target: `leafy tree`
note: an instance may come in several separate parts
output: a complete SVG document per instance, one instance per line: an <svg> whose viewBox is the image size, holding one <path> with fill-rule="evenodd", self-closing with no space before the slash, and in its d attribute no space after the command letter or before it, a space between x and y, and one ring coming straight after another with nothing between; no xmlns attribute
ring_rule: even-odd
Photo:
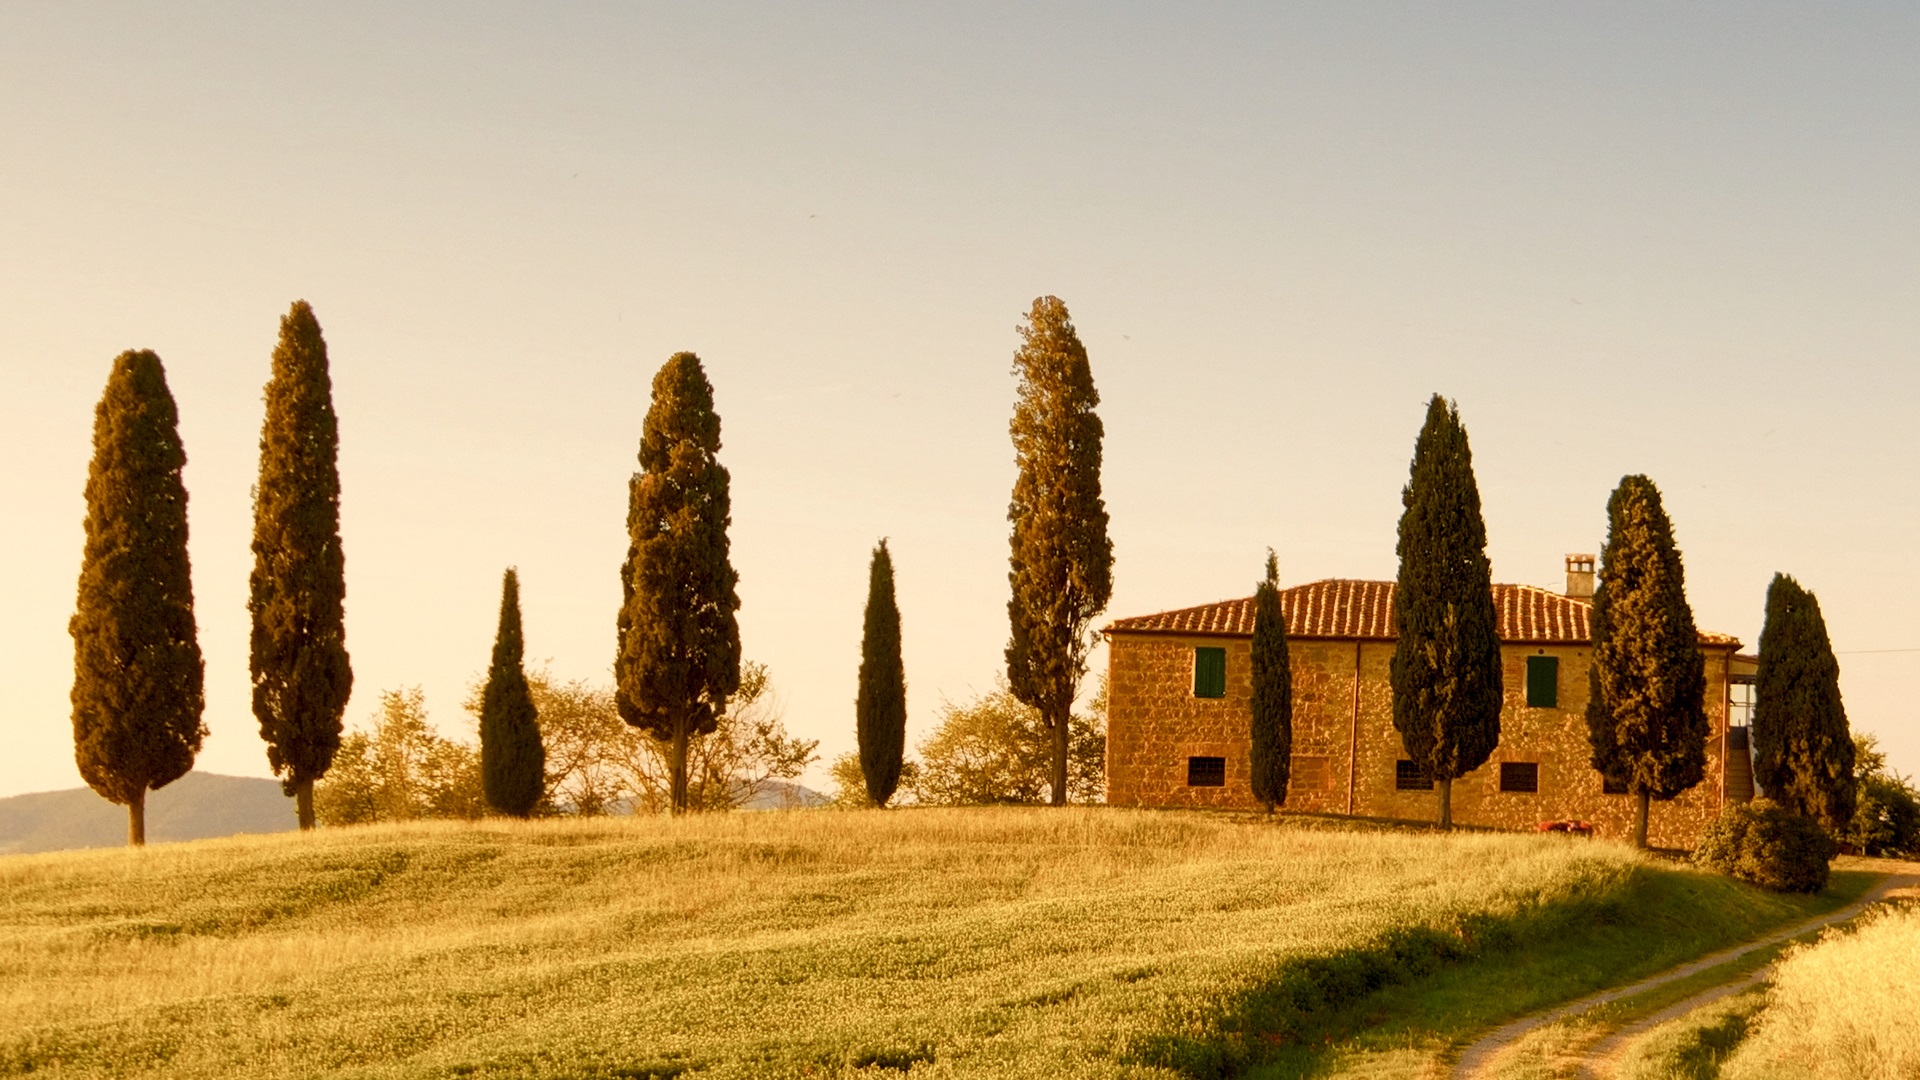
<svg viewBox="0 0 1920 1080"><path fill-rule="evenodd" d="M1500 653L1484 525L1468 439L1455 405L1434 394L1416 444L1399 527L1398 552L1400 563L1393 605L1398 637L1390 668L1394 723L1411 760L1438 783L1438 825L1451 828L1451 782L1485 763L1499 742L1503 686Z"/></svg>
<svg viewBox="0 0 1920 1080"><path fill-rule="evenodd" d="M1857 734L1853 736L1855 776L1858 797L1853 818L1840 838L1866 855L1911 858L1920 854L1920 796L1910 780L1889 768L1884 754L1871 734Z"/></svg>
<svg viewBox="0 0 1920 1080"><path fill-rule="evenodd" d="M471 745L440 736L428 722L423 693L416 688L382 692L380 707L371 730L346 732L327 775L315 784L315 812L320 823L329 826L438 818L477 819L483 815L486 806L478 754Z"/></svg>
<svg viewBox="0 0 1920 1080"><path fill-rule="evenodd" d="M85 541L75 612L68 627L74 642L75 676L71 697L76 760L82 778L100 795L129 809L129 844L145 844L145 795L188 773L203 741L203 662L198 645L187 544L186 493L180 476L186 459L178 431L178 415L159 356L142 349L117 356L95 415L92 457L86 489Z"/></svg>
<svg viewBox="0 0 1920 1080"><path fill-rule="evenodd" d="M632 803L627 761L651 738L626 725L620 718L611 689L579 680L560 681L543 669L527 672L528 687L536 710L544 750L546 779L541 812L597 816L624 811ZM478 712L480 702L476 694L469 707Z"/></svg>
<svg viewBox="0 0 1920 1080"><path fill-rule="evenodd" d="M479 713L480 756L484 792L488 805L499 813L522 818L529 817L545 796L545 754L535 706L523 667L523 641L517 572L510 568L504 572L499 624Z"/></svg>
<svg viewBox="0 0 1920 1080"><path fill-rule="evenodd" d="M665 745L670 776L669 804L676 815L689 809L687 759L689 740L714 731L740 681L737 576L729 561L729 476L715 458L720 446L720 421L713 408L712 388L696 355L676 353L656 374L638 456L643 470L631 478L628 526L630 545L622 573L623 603L618 621L616 704L623 719Z"/></svg>
<svg viewBox="0 0 1920 1080"><path fill-rule="evenodd" d="M1840 692L1838 666L1817 599L1788 575L1776 574L1768 589L1766 621L1760 639L1754 720L1756 778L1768 798L1792 810L1813 817L1838 836L1853 820L1856 800L1855 750Z"/></svg>
<svg viewBox="0 0 1920 1080"><path fill-rule="evenodd" d="M1064 803L1052 795L1054 736L1035 708L1020 701L1004 686L965 705L944 704L942 720L932 735L919 746L920 764L914 793L920 803L960 805ZM1106 693L1104 685L1088 713L1072 715L1069 721L1069 770L1066 794L1074 802L1098 802L1104 787Z"/></svg>
<svg viewBox="0 0 1920 1080"><path fill-rule="evenodd" d="M353 682L344 636L344 563L339 528L338 438L325 341L310 306L301 300L283 317L266 390L258 482L254 494L254 567L250 580L252 708L266 743L270 765L295 803L301 829L314 827L313 784L328 771L341 740L342 720Z"/></svg>
<svg viewBox="0 0 1920 1080"><path fill-rule="evenodd" d="M900 616L895 597L893 564L884 538L872 552L856 703L856 733L865 787L872 805L884 808L899 783L904 755L906 715L904 667L902 658Z"/></svg>
<svg viewBox="0 0 1920 1080"><path fill-rule="evenodd" d="M1254 625L1251 647L1251 766L1253 794L1271 814L1275 807L1285 803L1288 791L1292 734L1292 690L1285 620L1279 597L1276 556L1269 548L1265 576L1256 588Z"/></svg>
<svg viewBox="0 0 1920 1080"><path fill-rule="evenodd" d="M1053 296L1037 297L1020 332L1023 342L1014 359L1019 392L1010 428L1019 470L1011 500L1010 640L1006 650L1008 688L1016 699L1036 709L1051 738L1049 783L1053 805L1064 805L1069 795L1072 711L1093 641L1089 632L1092 619L1107 606L1112 590L1112 549L1100 484L1103 426L1094 410L1099 403L1086 353L1063 303Z"/></svg>
<svg viewBox="0 0 1920 1080"><path fill-rule="evenodd" d="M1650 798L1671 799L1700 782L1704 775L1706 742L1710 729L1704 705L1704 662L1692 613L1685 597L1683 565L1658 489L1647 476L1625 476L1608 501L1609 523L1591 615L1593 648L1587 721L1594 769L1625 784L1637 798L1634 843L1646 847Z"/></svg>
<svg viewBox="0 0 1920 1080"><path fill-rule="evenodd" d="M729 810L749 804L797 777L817 758L818 741L795 738L786 731L765 665L749 661L742 663L737 690L726 712L717 719L713 730L690 741L686 767L685 808L703 811ZM673 807L673 771L669 745L652 738L634 738L628 744L624 767L637 812L657 813Z"/></svg>
<svg viewBox="0 0 1920 1080"><path fill-rule="evenodd" d="M1701 867L1740 878L1775 891L1811 893L1820 891L1827 883L1831 860L1837 852L1837 844L1816 820L1763 798L1747 802L1729 802L1703 832L1692 858Z"/></svg>

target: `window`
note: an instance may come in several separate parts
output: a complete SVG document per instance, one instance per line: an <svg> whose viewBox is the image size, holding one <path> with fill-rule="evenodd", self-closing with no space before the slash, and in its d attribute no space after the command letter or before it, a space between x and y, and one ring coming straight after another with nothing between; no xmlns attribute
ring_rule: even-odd
<svg viewBox="0 0 1920 1080"><path fill-rule="evenodd" d="M1558 708L1558 688L1559 658L1554 656L1536 655L1526 657L1526 684L1527 706L1537 708Z"/></svg>
<svg viewBox="0 0 1920 1080"><path fill-rule="evenodd" d="M1610 795L1624 795L1629 793L1628 783L1623 779L1618 779L1608 776L1603 776L1603 794Z"/></svg>
<svg viewBox="0 0 1920 1080"><path fill-rule="evenodd" d="M1410 760L1403 759L1396 762L1395 786L1398 791L1431 791L1434 787L1434 781L1423 772L1416 763Z"/></svg>
<svg viewBox="0 0 1920 1080"><path fill-rule="evenodd" d="M1530 762L1506 762L1500 764L1500 788L1502 792L1533 793L1538 792L1538 763Z"/></svg>
<svg viewBox="0 0 1920 1080"><path fill-rule="evenodd" d="M1191 787L1225 787L1225 757L1203 756L1188 757L1188 773L1187 784Z"/></svg>
<svg viewBox="0 0 1920 1080"><path fill-rule="evenodd" d="M1199 647L1194 650L1194 696L1198 698L1224 698L1226 693L1226 649L1219 647Z"/></svg>

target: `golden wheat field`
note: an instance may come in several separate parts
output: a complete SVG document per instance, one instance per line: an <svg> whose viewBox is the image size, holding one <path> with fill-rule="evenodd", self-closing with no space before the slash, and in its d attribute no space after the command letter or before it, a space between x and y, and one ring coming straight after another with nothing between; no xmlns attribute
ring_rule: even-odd
<svg viewBox="0 0 1920 1080"><path fill-rule="evenodd" d="M419 824L0 859L0 1073L63 1076L354 1077L1179 1076L1328 1068L1372 1054L1348 1036L1382 1027L1367 1011L1398 992L1409 1019L1389 1051L1396 1061L1437 1062L1454 1027L1471 1027L1593 982L1663 964L1798 914L1790 902L1602 844L1534 836L1363 831L1298 820L1085 808L1050 810L999 808ZM1558 949L1566 959L1539 962L1540 975L1449 996L1447 974Z"/></svg>

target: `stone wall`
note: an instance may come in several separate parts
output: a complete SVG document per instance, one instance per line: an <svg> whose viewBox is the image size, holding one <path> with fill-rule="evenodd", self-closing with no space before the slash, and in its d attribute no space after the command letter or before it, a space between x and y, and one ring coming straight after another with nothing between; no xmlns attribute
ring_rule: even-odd
<svg viewBox="0 0 1920 1080"><path fill-rule="evenodd" d="M1167 807L1255 808L1249 778L1250 642L1243 637L1115 634L1110 643L1107 800L1113 804ZM1508 645L1503 648L1505 698L1500 745L1486 764L1453 783L1453 810L1456 823L1531 830L1542 820L1587 820L1604 836L1629 837L1633 818L1632 796L1603 794L1601 776L1590 768L1584 718L1590 649L1583 645ZM1392 721L1388 671L1394 644L1386 641L1293 640L1289 645L1294 694L1294 753L1287 809L1430 821L1438 811L1434 791L1396 791L1396 763L1405 756ZM1655 846L1688 847L1722 804L1727 671L1732 649L1707 651L1710 737L1706 780L1677 799L1653 804L1649 839ZM1192 695L1194 650L1202 645L1227 649L1226 697L1200 700ZM1560 658L1557 708L1526 706L1525 657L1549 654ZM1501 762L1537 762L1540 780L1536 794L1499 791ZM1188 787L1187 758L1212 755L1226 759L1225 787Z"/></svg>

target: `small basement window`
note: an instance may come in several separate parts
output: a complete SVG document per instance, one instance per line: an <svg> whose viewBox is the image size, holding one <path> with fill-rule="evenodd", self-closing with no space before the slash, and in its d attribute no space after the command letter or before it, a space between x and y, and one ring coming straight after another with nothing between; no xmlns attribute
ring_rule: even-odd
<svg viewBox="0 0 1920 1080"><path fill-rule="evenodd" d="M1533 793L1538 792L1538 762L1505 762L1500 765L1500 788L1502 792Z"/></svg>
<svg viewBox="0 0 1920 1080"><path fill-rule="evenodd" d="M1432 791L1435 785L1433 778L1427 777L1417 764L1411 760L1401 759L1396 764L1395 788L1400 791Z"/></svg>
<svg viewBox="0 0 1920 1080"><path fill-rule="evenodd" d="M1226 693L1226 650L1222 647L1197 647L1194 651L1193 680L1193 693L1196 698L1224 698Z"/></svg>
<svg viewBox="0 0 1920 1080"><path fill-rule="evenodd" d="M1187 784L1191 787L1225 787L1225 757L1209 756L1188 757L1188 771Z"/></svg>
<svg viewBox="0 0 1920 1080"><path fill-rule="evenodd" d="M1537 708L1558 708L1558 690L1559 658L1554 656L1536 655L1526 657L1526 682L1527 706Z"/></svg>

